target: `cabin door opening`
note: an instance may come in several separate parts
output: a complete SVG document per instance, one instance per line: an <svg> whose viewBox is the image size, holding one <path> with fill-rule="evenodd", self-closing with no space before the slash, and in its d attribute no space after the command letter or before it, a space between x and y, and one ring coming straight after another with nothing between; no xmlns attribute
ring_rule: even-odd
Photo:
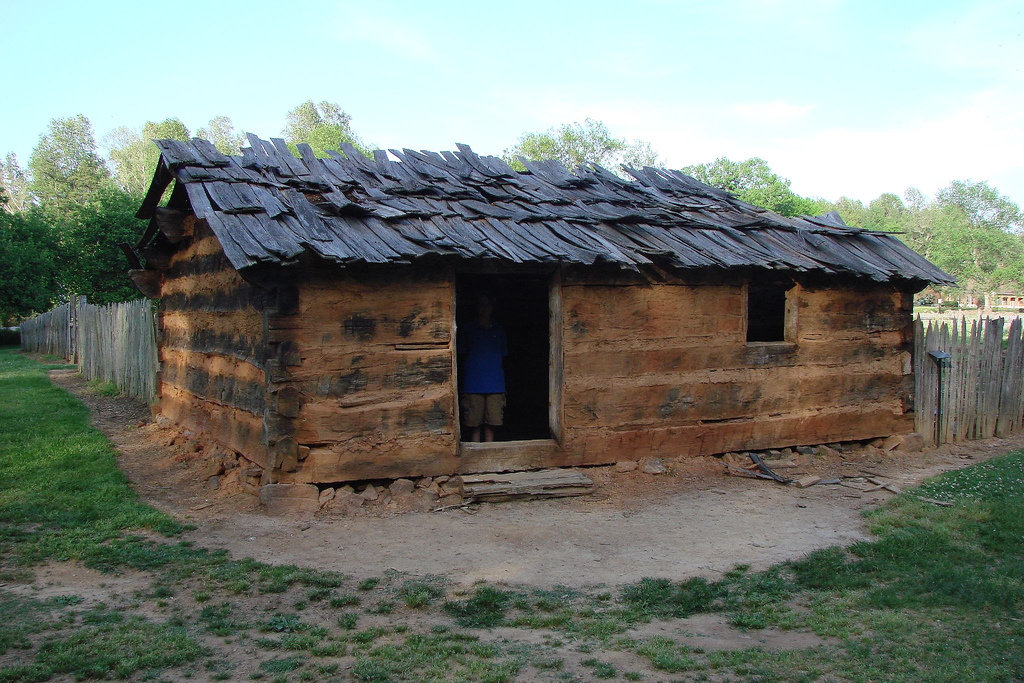
<svg viewBox="0 0 1024 683"><path fill-rule="evenodd" d="M460 428L462 441L471 441L473 429L467 425L461 402L467 379L468 348L472 337L469 330L478 323L481 294L489 295L494 304L493 323L503 329L506 341L507 354L503 361L506 396L502 426L494 429L495 441L550 439L552 435L549 425L550 353L549 297L550 275L475 274L459 274L456 281L456 349L460 404Z"/></svg>

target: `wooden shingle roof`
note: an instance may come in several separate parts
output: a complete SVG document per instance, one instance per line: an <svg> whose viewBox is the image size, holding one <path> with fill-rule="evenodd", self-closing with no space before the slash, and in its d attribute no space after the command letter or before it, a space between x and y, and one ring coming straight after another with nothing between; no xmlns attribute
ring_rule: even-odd
<svg viewBox="0 0 1024 683"><path fill-rule="evenodd" d="M596 165L571 172L555 161L525 162L528 172L516 172L499 158L479 155L463 144L454 152L377 151L370 160L348 145L320 160L307 145L299 145L300 159L291 154L283 140L266 141L249 134L249 145L240 156L224 156L207 141L157 140L161 153L160 167L138 217L153 218L162 193L172 179L183 186L194 214L208 222L236 270L260 264L290 264L305 252L339 263L408 263L427 256L526 263L613 264L633 270L651 263L682 269L711 268L751 268L850 275L880 281L950 284L954 279L890 235L846 226L830 217L787 218L754 206L677 171L650 168L625 170L634 180L625 180ZM138 245L143 248L157 236L152 228Z"/></svg>

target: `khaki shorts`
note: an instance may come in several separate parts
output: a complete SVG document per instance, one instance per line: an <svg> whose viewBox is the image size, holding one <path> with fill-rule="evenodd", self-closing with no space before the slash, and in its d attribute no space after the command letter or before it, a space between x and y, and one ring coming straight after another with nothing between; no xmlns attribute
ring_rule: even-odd
<svg viewBox="0 0 1024 683"><path fill-rule="evenodd" d="M462 422L464 426L474 428L486 424L492 426L501 426L503 422L503 412L506 402L506 397L505 393L471 394L463 394L461 398Z"/></svg>

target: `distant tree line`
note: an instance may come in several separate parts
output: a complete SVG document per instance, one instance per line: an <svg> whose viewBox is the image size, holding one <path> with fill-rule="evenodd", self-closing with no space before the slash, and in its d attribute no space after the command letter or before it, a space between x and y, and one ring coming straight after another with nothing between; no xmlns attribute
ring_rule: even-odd
<svg viewBox="0 0 1024 683"><path fill-rule="evenodd" d="M102 155L88 118L81 115L51 120L23 169L13 152L0 162L0 326L47 309L80 293L99 303L122 301L138 296L126 276L128 263L116 245L136 242L146 226L133 216L152 178L159 155L153 140L167 138L185 141L194 136L208 140L226 154L238 154L245 141L227 116L217 116L192 133L178 117L146 122L141 128L118 127L102 139ZM867 204L844 197L836 201L800 196L791 190L790 181L773 172L767 162L759 158L736 161L723 158L681 169L704 183L727 190L743 200L786 216L819 215L835 209L849 225L901 234L899 238L960 280L958 290L982 295L983 291L1024 288L1024 217L1018 205L983 181L956 180L929 199L913 187L900 196L888 192ZM603 122L588 119L543 131L525 133L501 155L517 170L526 170L519 159L557 159L570 168L598 163L626 177L625 167L663 166L650 142L614 137ZM351 128L351 117L335 103L306 101L287 112L282 134L295 154L299 143L307 143L319 157L347 142L369 157L371 148Z"/></svg>

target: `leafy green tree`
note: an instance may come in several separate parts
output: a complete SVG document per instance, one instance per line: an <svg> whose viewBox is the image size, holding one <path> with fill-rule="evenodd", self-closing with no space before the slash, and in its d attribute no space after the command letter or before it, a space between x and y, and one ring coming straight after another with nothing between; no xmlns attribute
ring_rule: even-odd
<svg viewBox="0 0 1024 683"><path fill-rule="evenodd" d="M298 156L297 143L308 143L317 156L327 156L326 150L338 150L341 143L350 143L358 150L368 157L373 156L368 147L351 129L351 117L341 109L338 104L326 101L316 104L311 100L307 100L288 112L286 116L286 125L282 132L292 152Z"/></svg>
<svg viewBox="0 0 1024 683"><path fill-rule="evenodd" d="M196 132L196 137L210 141L222 154L237 155L241 154L241 148L245 141L244 135L235 132L234 124L228 116L215 116L206 126L201 128Z"/></svg>
<svg viewBox="0 0 1024 683"><path fill-rule="evenodd" d="M109 149L109 156L115 168L115 177L119 186L132 194L143 195L147 190L152 179L159 157L159 150L152 141L159 139L173 139L187 142L190 137L187 127L177 118L169 118L160 122L148 121L139 133L125 126L119 127L106 136L104 140Z"/></svg>
<svg viewBox="0 0 1024 683"><path fill-rule="evenodd" d="M712 162L685 167L683 171L705 184L725 190L750 203L786 216L808 215L818 213L824 206L822 202L805 198L794 193L790 188L791 181L776 174L762 158L754 157L737 163L725 157L721 157Z"/></svg>
<svg viewBox="0 0 1024 683"><path fill-rule="evenodd" d="M57 242L54 232L39 210L14 213L0 212L0 325L6 326L24 317L49 310L57 300L59 295L56 260Z"/></svg>
<svg viewBox="0 0 1024 683"><path fill-rule="evenodd" d="M15 153L9 152L4 160L0 161L0 192L4 196L0 202L0 210L5 210L9 212L18 212L27 210L31 205L31 196L28 189L28 181L27 174L20 166Z"/></svg>
<svg viewBox="0 0 1024 683"><path fill-rule="evenodd" d="M1017 232L1024 229L1024 217L1019 206L990 186L985 182L973 182L969 180L955 180L946 188L939 191L936 196L936 201L939 206L954 206L962 209L971 228L995 228L1000 230Z"/></svg>
<svg viewBox="0 0 1024 683"><path fill-rule="evenodd" d="M53 119L31 155L28 166L31 178L28 184L28 188L50 216L61 217L88 200L91 195L110 183L109 172L97 152L91 124L87 118L81 114L74 117Z"/></svg>
<svg viewBox="0 0 1024 683"><path fill-rule="evenodd" d="M60 225L61 241L58 260L61 289L69 295L86 295L93 303L108 303L138 298L139 294L127 277L128 261L118 246L121 242L136 243L144 231L146 223L134 217L138 207L138 197L110 185L99 190Z"/></svg>
<svg viewBox="0 0 1024 683"><path fill-rule="evenodd" d="M589 164L598 164L618 173L621 165L634 167L661 166L658 156L649 143L638 140L630 142L625 139L612 137L605 123L587 118L582 124L577 122L562 125L543 132L526 133L520 136L515 145L503 152L503 159L517 170L524 171L526 167L517 159L521 156L529 160L555 159L570 170Z"/></svg>

